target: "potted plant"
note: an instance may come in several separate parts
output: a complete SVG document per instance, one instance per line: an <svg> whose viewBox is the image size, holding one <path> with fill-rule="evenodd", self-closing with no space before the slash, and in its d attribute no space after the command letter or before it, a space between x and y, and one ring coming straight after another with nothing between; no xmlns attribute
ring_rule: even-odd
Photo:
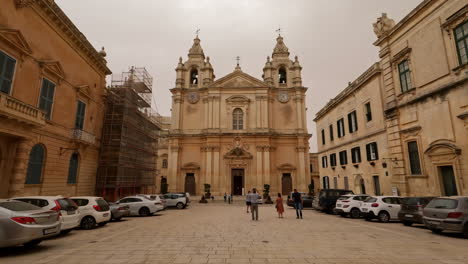
<svg viewBox="0 0 468 264"><path fill-rule="evenodd" d="M271 198L269 194L270 190L270 185L268 184L264 184L263 197L264 201L265 199L265 204L273 204L273 200L272 202Z"/></svg>
<svg viewBox="0 0 468 264"><path fill-rule="evenodd" d="M204 197L208 199L211 197L210 188L211 190L211 185L206 183L204 185L205 196Z"/></svg>

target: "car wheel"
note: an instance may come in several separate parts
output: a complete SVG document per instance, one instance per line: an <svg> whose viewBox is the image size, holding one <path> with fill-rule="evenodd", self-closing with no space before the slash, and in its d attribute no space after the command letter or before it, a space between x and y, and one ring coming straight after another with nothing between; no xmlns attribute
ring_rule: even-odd
<svg viewBox="0 0 468 264"><path fill-rule="evenodd" d="M356 208L353 208L350 213L351 218L359 218L360 216L360 210Z"/></svg>
<svg viewBox="0 0 468 264"><path fill-rule="evenodd" d="M142 207L139 211L139 215L142 216L148 216L150 214L150 210L146 207Z"/></svg>
<svg viewBox="0 0 468 264"><path fill-rule="evenodd" d="M176 204L176 207L179 209L184 209L184 207L185 207L183 203L180 202Z"/></svg>
<svg viewBox="0 0 468 264"><path fill-rule="evenodd" d="M468 239L468 224L465 224L463 232L463 237L466 239Z"/></svg>
<svg viewBox="0 0 468 264"><path fill-rule="evenodd" d="M383 223L386 223L390 221L390 215L386 212L380 212L378 215L378 220Z"/></svg>
<svg viewBox="0 0 468 264"><path fill-rule="evenodd" d="M94 218L90 216L86 216L88 217L83 218L81 222L81 228L87 230L92 229L96 227L96 222Z"/></svg>
<svg viewBox="0 0 468 264"><path fill-rule="evenodd" d="M403 221L403 225L408 226L412 226L413 223L410 221Z"/></svg>
<svg viewBox="0 0 468 264"><path fill-rule="evenodd" d="M98 224L100 227L104 226L109 222L102 222Z"/></svg>
<svg viewBox="0 0 468 264"><path fill-rule="evenodd" d="M24 246L25 247L30 248L36 246L43 241L39 239L40 240L34 240L23 244Z"/></svg>
<svg viewBox="0 0 468 264"><path fill-rule="evenodd" d="M442 232L442 230L440 229L431 229L432 233L437 234L441 234Z"/></svg>

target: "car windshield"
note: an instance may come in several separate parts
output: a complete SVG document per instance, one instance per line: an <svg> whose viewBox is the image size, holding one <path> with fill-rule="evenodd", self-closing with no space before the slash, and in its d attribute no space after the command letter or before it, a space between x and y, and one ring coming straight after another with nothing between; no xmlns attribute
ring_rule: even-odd
<svg viewBox="0 0 468 264"><path fill-rule="evenodd" d="M364 202L369 203L378 201L377 200L377 198L372 197L368 197Z"/></svg>
<svg viewBox="0 0 468 264"><path fill-rule="evenodd" d="M350 196L340 196L338 199L338 201L345 200L347 200L351 198Z"/></svg>
<svg viewBox="0 0 468 264"><path fill-rule="evenodd" d="M41 209L41 208L31 204L23 202L17 201L8 201L4 202L0 202L0 207L2 207L12 211L25 211L36 210Z"/></svg>
<svg viewBox="0 0 468 264"><path fill-rule="evenodd" d="M454 199L438 198L434 199L427 205L427 208L446 209L453 209L457 208L458 204L458 201Z"/></svg>

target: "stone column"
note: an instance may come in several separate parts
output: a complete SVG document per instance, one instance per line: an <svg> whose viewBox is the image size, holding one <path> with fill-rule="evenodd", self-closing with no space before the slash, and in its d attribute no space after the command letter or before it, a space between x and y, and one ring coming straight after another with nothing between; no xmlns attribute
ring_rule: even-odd
<svg viewBox="0 0 468 264"><path fill-rule="evenodd" d="M296 172L296 181L298 185L298 189L301 191L306 191L305 180L306 175L305 162L305 155L306 147L302 146L297 146L296 149L298 156L298 161L299 167L297 171Z"/></svg>
<svg viewBox="0 0 468 264"><path fill-rule="evenodd" d="M259 96L257 96L256 99L255 103L256 109L255 113L256 119L256 123L255 128L257 129L261 127L261 101Z"/></svg>
<svg viewBox="0 0 468 264"><path fill-rule="evenodd" d="M213 149L213 176L212 183L213 181L213 186L212 190L219 192L221 191L220 188L221 188L220 183L220 172L219 168L220 154L220 150L219 146L214 146Z"/></svg>
<svg viewBox="0 0 468 264"><path fill-rule="evenodd" d="M206 130L209 126L209 107L208 98L204 98L203 100L204 108L204 127Z"/></svg>
<svg viewBox="0 0 468 264"><path fill-rule="evenodd" d="M181 95L174 95L173 97L173 101L172 112L173 110L172 117L172 128L175 129L179 129L180 127L180 108L183 101Z"/></svg>
<svg viewBox="0 0 468 264"><path fill-rule="evenodd" d="M206 174L205 179L207 184L212 184L212 150L211 146L207 146L206 149Z"/></svg>
<svg viewBox="0 0 468 264"><path fill-rule="evenodd" d="M257 189L261 187L260 185L263 179L263 156L262 158L263 150L263 146L257 146L256 149L257 149L256 156L256 171L255 180L252 179L252 181L253 187L257 188Z"/></svg>
<svg viewBox="0 0 468 264"><path fill-rule="evenodd" d="M220 127L220 98L219 96L215 96L214 98L213 96L213 107L214 121L213 128L219 129Z"/></svg>
<svg viewBox="0 0 468 264"><path fill-rule="evenodd" d="M180 149L180 147L176 145L172 145L174 146L170 146L169 153L168 177L169 191L174 192L179 191L178 186L178 176L179 178L178 171L178 166L179 168L178 159L178 153ZM182 191L184 190L179 190Z"/></svg>
<svg viewBox="0 0 468 264"><path fill-rule="evenodd" d="M263 178L264 184L269 184L271 187L271 183L270 176L271 178L270 171L270 152L272 149L272 147L271 146L267 146L265 149L264 154L264 180Z"/></svg>
<svg viewBox="0 0 468 264"><path fill-rule="evenodd" d="M29 159L29 154L31 150L32 144L31 140L27 139L20 139L17 145L15 158L14 159L13 174L10 180L9 196L12 197L17 196L21 196L23 193L27 170Z"/></svg>
<svg viewBox="0 0 468 264"><path fill-rule="evenodd" d="M296 94L294 101L296 104L297 122L297 128L299 129L303 129L303 125L302 108L302 98L301 94L297 93Z"/></svg>

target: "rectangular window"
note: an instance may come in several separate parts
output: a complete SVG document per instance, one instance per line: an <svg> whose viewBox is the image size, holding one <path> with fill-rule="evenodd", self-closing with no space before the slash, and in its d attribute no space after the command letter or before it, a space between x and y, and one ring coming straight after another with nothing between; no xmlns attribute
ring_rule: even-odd
<svg viewBox="0 0 468 264"><path fill-rule="evenodd" d="M325 132L323 128L321 131L322 141L323 146L325 143Z"/></svg>
<svg viewBox="0 0 468 264"><path fill-rule="evenodd" d="M46 117L49 121L51 117L51 116L53 101L55 89L55 84L44 78L42 82L41 94L40 95L39 108L45 112L46 113Z"/></svg>
<svg viewBox="0 0 468 264"><path fill-rule="evenodd" d="M347 152L346 150L344 151L339 152L340 164L341 165L346 165L348 163L347 160Z"/></svg>
<svg viewBox="0 0 468 264"><path fill-rule="evenodd" d="M408 150L410 165L411 174L414 175L420 175L422 174L421 169L419 157L418 146L416 141L410 141L412 142L408 142Z"/></svg>
<svg viewBox="0 0 468 264"><path fill-rule="evenodd" d="M329 126L329 131L330 141L333 141L334 139L333 126L331 123Z"/></svg>
<svg viewBox="0 0 468 264"><path fill-rule="evenodd" d="M400 81L401 87L401 91L404 92L408 91L408 90L412 89L412 85L411 81L410 72L408 61L409 60L405 60L398 65L398 66Z"/></svg>
<svg viewBox="0 0 468 264"><path fill-rule="evenodd" d="M457 26L454 30L455 39L457 50L458 57L460 66L468 63L468 21L465 21L465 22Z"/></svg>
<svg viewBox="0 0 468 264"><path fill-rule="evenodd" d="M6 94L10 94L15 68L16 62L17 61L4 53L0 51L0 92L2 92Z"/></svg>
<svg viewBox="0 0 468 264"><path fill-rule="evenodd" d="M375 142L373 142L366 145L367 160L369 161L378 160L378 154L377 143Z"/></svg>
<svg viewBox="0 0 468 264"><path fill-rule="evenodd" d="M379 176L373 176L374 190L376 196L380 196L381 194L380 185Z"/></svg>
<svg viewBox="0 0 468 264"><path fill-rule="evenodd" d="M77 101L77 108L75 122L75 128L81 130L83 130L85 117L86 104L85 103L81 101Z"/></svg>
<svg viewBox="0 0 468 264"><path fill-rule="evenodd" d="M338 137L340 138L344 136L345 136L344 121L343 117L342 119L341 119L337 121L337 125Z"/></svg>
<svg viewBox="0 0 468 264"><path fill-rule="evenodd" d="M338 189L338 181L337 177L334 177L334 188L337 189Z"/></svg>
<svg viewBox="0 0 468 264"><path fill-rule="evenodd" d="M336 167L336 154L334 153L332 154L330 154L330 166L334 167L335 165Z"/></svg>
<svg viewBox="0 0 468 264"><path fill-rule="evenodd" d="M328 176L324 176L323 179L323 189L329 189L329 178Z"/></svg>
<svg viewBox="0 0 468 264"><path fill-rule="evenodd" d="M349 190L349 180L347 176L345 176L344 179L344 186L345 190Z"/></svg>
<svg viewBox="0 0 468 264"><path fill-rule="evenodd" d="M348 120L349 132L352 133L358 130L358 126L357 121L356 111L354 111L348 114Z"/></svg>
<svg viewBox="0 0 468 264"><path fill-rule="evenodd" d="M361 158L360 147L356 147L351 149L352 159L352 163L359 163L361 162Z"/></svg>
<svg viewBox="0 0 468 264"><path fill-rule="evenodd" d="M322 156L322 166L323 168L327 168L328 167L327 160L327 156Z"/></svg>
<svg viewBox="0 0 468 264"><path fill-rule="evenodd" d="M372 115L371 106L370 102L369 102L365 104L365 113L367 122L371 121L372 119Z"/></svg>
<svg viewBox="0 0 468 264"><path fill-rule="evenodd" d="M310 164L310 172L313 172L313 166L314 165Z"/></svg>

